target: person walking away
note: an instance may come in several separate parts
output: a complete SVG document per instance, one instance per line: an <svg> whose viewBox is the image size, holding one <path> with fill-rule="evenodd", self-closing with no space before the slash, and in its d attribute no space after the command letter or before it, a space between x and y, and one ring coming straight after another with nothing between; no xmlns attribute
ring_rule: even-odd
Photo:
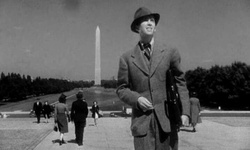
<svg viewBox="0 0 250 150"><path fill-rule="evenodd" d="M37 98L37 102L35 102L33 106L33 110L35 113L37 120L38 125L40 123L40 119L43 107L41 101L40 103L40 98Z"/></svg>
<svg viewBox="0 0 250 150"><path fill-rule="evenodd" d="M97 121L99 117L99 106L98 106L96 101L94 101L93 104L91 111L92 111L92 118L94 118L94 123L96 127L97 125Z"/></svg>
<svg viewBox="0 0 250 150"><path fill-rule="evenodd" d="M43 106L43 110L44 118L46 119L46 123L48 123L48 119L50 119L51 111L51 107L48 103L48 101L45 101Z"/></svg>
<svg viewBox="0 0 250 150"><path fill-rule="evenodd" d="M197 97L197 96L196 92L192 92L194 93L191 93L190 100L191 116L190 115L191 121L190 120L191 124L191 125L193 129L191 130L194 132L196 132L196 128L195 128L197 124L197 123L201 123L202 122L200 116L201 108L199 100Z"/></svg>
<svg viewBox="0 0 250 150"><path fill-rule="evenodd" d="M72 103L71 112L71 118L73 123L74 121L75 127L75 134L76 138L75 140L78 145L81 146L83 145L83 137L84 129L86 125L86 119L88 115L88 108L87 104L83 95L83 91L81 89L76 95L77 100Z"/></svg>
<svg viewBox="0 0 250 150"><path fill-rule="evenodd" d="M64 94L60 94L62 95L59 98L59 104L58 102L55 106L55 115L54 113L55 122L58 127L60 134L60 138L59 145L66 144L65 140L64 139L64 134L67 133L68 133L68 122L70 122L70 119L68 107L66 103L66 96ZM67 119L68 117L68 121Z"/></svg>
<svg viewBox="0 0 250 150"><path fill-rule="evenodd" d="M166 72L171 69L180 95L182 106L182 113L181 117L183 125L188 126L189 122L190 108L188 91L184 77L184 73L181 69L180 60L180 54L176 48L172 48L161 43L154 37L156 30L156 26L158 23L160 16L158 13L152 13L148 8L142 7L135 12L134 19L131 25L131 30L139 35L139 41L134 48L126 52L120 57L118 73L118 86L116 93L121 100L132 107L131 128L132 134L134 138L134 150L178 150L178 137L176 125L171 125L172 121L168 117L166 111L169 111L165 107L165 101L167 100L166 87Z"/></svg>

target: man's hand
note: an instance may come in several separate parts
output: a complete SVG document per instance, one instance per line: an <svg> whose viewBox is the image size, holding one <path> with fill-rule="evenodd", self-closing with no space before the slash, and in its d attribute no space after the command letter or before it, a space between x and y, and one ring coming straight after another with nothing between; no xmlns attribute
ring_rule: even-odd
<svg viewBox="0 0 250 150"><path fill-rule="evenodd" d="M138 104L139 106L143 111L144 112L148 110L150 110L154 109L153 105L152 104L149 100L144 97L139 97L138 100Z"/></svg>
<svg viewBox="0 0 250 150"><path fill-rule="evenodd" d="M181 117L183 127L184 126L189 126L189 117L187 115L182 115Z"/></svg>

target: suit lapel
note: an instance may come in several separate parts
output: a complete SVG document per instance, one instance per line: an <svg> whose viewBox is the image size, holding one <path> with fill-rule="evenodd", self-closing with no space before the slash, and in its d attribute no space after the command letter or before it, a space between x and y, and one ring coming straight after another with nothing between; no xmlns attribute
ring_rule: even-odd
<svg viewBox="0 0 250 150"><path fill-rule="evenodd" d="M148 75L149 75L149 68L146 62L146 60L145 60L143 55L138 44L137 44L134 50L134 51L131 56L133 58L133 62L135 65L136 66L143 72Z"/></svg>
<svg viewBox="0 0 250 150"><path fill-rule="evenodd" d="M163 50L159 45L155 44L154 47L154 48L151 58L152 58L150 70L150 77L153 75L156 69L163 57L164 48Z"/></svg>

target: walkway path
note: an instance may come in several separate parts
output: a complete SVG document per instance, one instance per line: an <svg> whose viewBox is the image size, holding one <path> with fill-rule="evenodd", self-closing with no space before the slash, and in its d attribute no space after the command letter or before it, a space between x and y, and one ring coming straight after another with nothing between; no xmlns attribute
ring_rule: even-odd
<svg viewBox="0 0 250 150"><path fill-rule="evenodd" d="M74 124L72 123L69 124L69 130L70 132L65 134L65 140L69 143L59 146L59 133L57 132L53 132L46 137L35 149L36 150L42 150L46 149L53 150L70 150L78 149L91 150L133 150L133 139L129 129L130 125L130 118L124 119L126 118L100 118L98 121L98 125L94 127L94 123L92 118L87 118L87 125L85 129L84 136L84 142L83 146L78 146L74 141L75 137L74 132Z"/></svg>
<svg viewBox="0 0 250 150"><path fill-rule="evenodd" d="M46 149L57 150L79 149L90 150L133 150L133 138L129 129L130 125L130 118L124 118L120 117L116 118L107 117L99 119L98 126L94 126L92 118L87 118L87 125L85 129L84 138L84 146L78 146L74 141L74 124L70 123L69 126L69 133L65 134L65 138L68 143L61 146L59 146L58 140L59 136L58 132L52 132L39 143L35 148L35 150L42 150ZM227 125L203 119L203 123L197 126L197 133L190 132L191 128L183 128L179 135L180 140L179 145L179 150L250 150L250 126L239 126L241 127Z"/></svg>

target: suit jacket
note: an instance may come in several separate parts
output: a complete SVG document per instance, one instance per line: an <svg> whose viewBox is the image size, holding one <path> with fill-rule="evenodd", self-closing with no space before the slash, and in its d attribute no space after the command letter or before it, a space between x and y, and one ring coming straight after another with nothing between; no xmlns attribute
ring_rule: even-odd
<svg viewBox="0 0 250 150"><path fill-rule="evenodd" d="M79 99L77 100L72 103L71 112L71 119L76 122L86 122L86 119L88 115L88 107L86 102L81 99Z"/></svg>
<svg viewBox="0 0 250 150"><path fill-rule="evenodd" d="M38 103L38 105L36 101L33 106L33 111L34 109L35 113L41 113L43 108L43 106L41 102Z"/></svg>
<svg viewBox="0 0 250 150"><path fill-rule="evenodd" d="M164 132L171 132L170 122L168 116L166 115L164 102L167 98L166 91L166 74L167 70L171 68L175 79L182 104L183 113L189 116L190 112L189 96L184 77L184 74L180 67L180 55L176 48L169 48L159 45L155 41L151 58L151 62L147 63L141 50L138 44L131 50L124 53L120 58L118 74L118 83L117 94L120 99L132 107L132 119L131 128L133 136L138 136L145 135L149 129L150 117L152 111L143 112L138 108L137 103L138 97L143 96L153 103L155 113Z"/></svg>

